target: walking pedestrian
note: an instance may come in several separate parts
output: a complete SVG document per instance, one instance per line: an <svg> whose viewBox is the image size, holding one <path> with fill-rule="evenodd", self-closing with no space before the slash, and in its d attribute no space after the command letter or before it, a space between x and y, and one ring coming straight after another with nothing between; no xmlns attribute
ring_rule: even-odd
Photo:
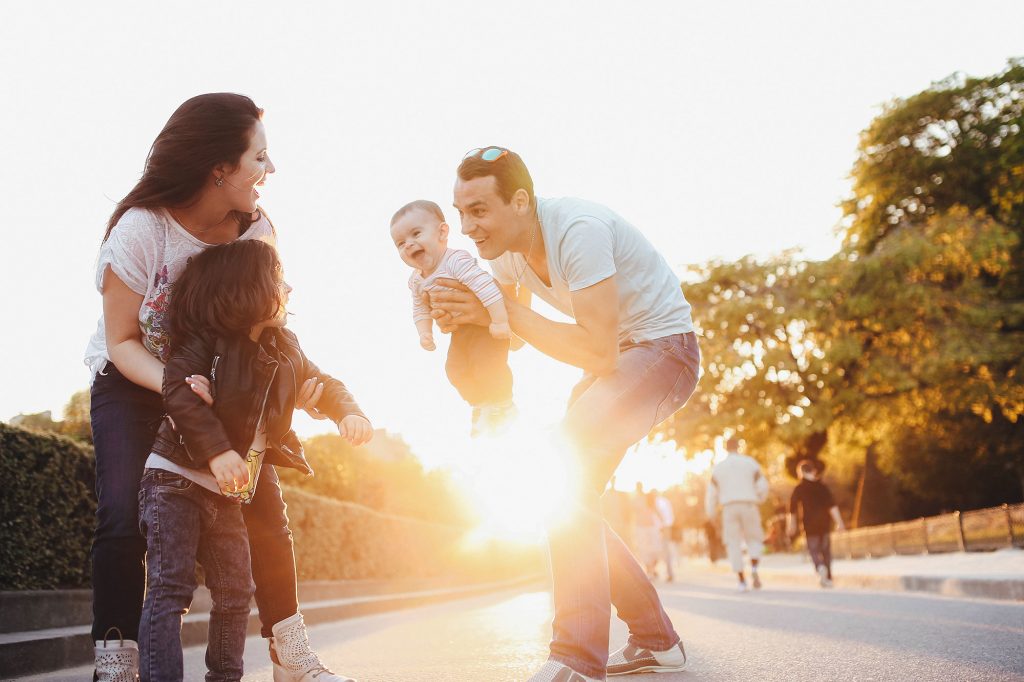
<svg viewBox="0 0 1024 682"><path fill-rule="evenodd" d="M738 578L737 589L742 592L749 590L744 571L743 548L745 544L751 563L751 583L754 590L762 587L758 571L760 559L763 553L764 532L758 506L766 500L769 490L767 481L758 462L752 458L739 452L740 441L735 437L730 437L726 442L727 457L714 467L706 498L706 511L709 518L716 518L719 505L721 507L722 531L729 561Z"/></svg>
<svg viewBox="0 0 1024 682"><path fill-rule="evenodd" d="M818 460L806 459L799 464L798 469L801 480L793 491L790 501L788 521L789 535L795 538L799 527L803 528L807 549L815 568L821 587L826 588L833 586L831 563L830 533L834 521L836 530L844 530L844 524L830 489L823 482L819 480L825 465Z"/></svg>

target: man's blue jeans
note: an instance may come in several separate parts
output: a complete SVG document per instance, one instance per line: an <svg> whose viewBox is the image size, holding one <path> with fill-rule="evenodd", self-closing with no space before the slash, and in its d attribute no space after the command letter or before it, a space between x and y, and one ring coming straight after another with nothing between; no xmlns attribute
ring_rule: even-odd
<svg viewBox="0 0 1024 682"><path fill-rule="evenodd" d="M574 388L562 427L572 443L581 477L577 492L580 503L570 518L548 529L555 609L550 657L585 675L604 680L608 656L611 604L615 605L619 617L629 625L631 643L642 648L665 651L680 641L650 580L622 541L601 517L599 501L608 481L629 447L685 404L698 382L700 355L695 334L687 333L621 346L616 371L601 377L588 375Z"/></svg>
<svg viewBox="0 0 1024 682"><path fill-rule="evenodd" d="M189 610L196 585L195 566L197 560L202 565L213 602L209 623L209 634L206 656L207 682L225 682L242 680L243 658L250 603L254 590L250 566L249 543L239 504L169 471L147 470L142 480L140 494L140 528L147 541L147 589L139 628L140 670L141 682L179 681L183 679L183 657L180 635L183 615Z"/></svg>

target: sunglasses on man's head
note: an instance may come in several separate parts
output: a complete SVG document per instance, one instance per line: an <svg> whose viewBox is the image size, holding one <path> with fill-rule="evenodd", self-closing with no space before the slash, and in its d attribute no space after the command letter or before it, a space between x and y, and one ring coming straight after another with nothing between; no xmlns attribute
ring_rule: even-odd
<svg viewBox="0 0 1024 682"><path fill-rule="evenodd" d="M479 156L482 159L489 162L495 161L509 153L509 150L498 147L490 147L486 148L477 148L465 153L464 160L470 158Z"/></svg>

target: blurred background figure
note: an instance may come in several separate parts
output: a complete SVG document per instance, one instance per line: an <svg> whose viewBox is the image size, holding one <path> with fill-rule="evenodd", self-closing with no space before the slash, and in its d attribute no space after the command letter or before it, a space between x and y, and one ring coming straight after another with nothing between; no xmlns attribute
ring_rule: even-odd
<svg viewBox="0 0 1024 682"><path fill-rule="evenodd" d="M632 551L636 552L635 544L632 537L633 516L631 496L629 492L617 490L615 486L616 479L613 475L607 489L601 500L602 515L613 530Z"/></svg>
<svg viewBox="0 0 1024 682"><path fill-rule="evenodd" d="M803 527L807 549L819 578L820 584L823 588L832 587L830 536L833 520L837 530L844 530L844 524L829 488L819 479L824 470L824 463L819 460L806 459L799 463L798 472L801 479L792 494L789 507L788 528L790 537L796 537L799 523Z"/></svg>
<svg viewBox="0 0 1024 682"><path fill-rule="evenodd" d="M652 491L647 494L654 497L654 504L660 525L660 558L666 566L666 581L674 582L674 568L675 556L673 536L673 529L675 525L675 514L671 501L660 491Z"/></svg>
<svg viewBox="0 0 1024 682"><path fill-rule="evenodd" d="M740 441L735 437L730 437L726 443L727 457L714 467L705 500L708 519L715 519L721 505L721 525L729 561L738 578L737 589L742 592L748 589L744 573L743 549L744 545L751 561L751 575L753 589L760 589L761 583L758 572L758 564L763 553L764 533L758 505L765 501L769 490L768 483L757 461L750 457L739 453Z"/></svg>
<svg viewBox="0 0 1024 682"><path fill-rule="evenodd" d="M788 551L790 547L790 536L788 533L788 516L786 504L776 498L773 507L773 514L768 522L768 530L766 540L766 545L770 548L772 552L779 553Z"/></svg>
<svg viewBox="0 0 1024 682"><path fill-rule="evenodd" d="M652 578L656 576L656 567L661 554L661 522L656 503L655 491L645 492L642 483L637 482L632 500L633 514L633 536L635 544L634 551L639 562L645 569L648 576Z"/></svg>

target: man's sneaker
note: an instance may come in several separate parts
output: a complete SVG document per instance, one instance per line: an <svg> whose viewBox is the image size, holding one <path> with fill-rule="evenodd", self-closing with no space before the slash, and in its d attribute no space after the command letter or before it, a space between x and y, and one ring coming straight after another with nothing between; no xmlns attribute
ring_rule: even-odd
<svg viewBox="0 0 1024 682"><path fill-rule="evenodd" d="M356 682L352 678L334 673L328 669L310 647L302 614L298 613L272 626L273 636L269 639L270 655L273 665L273 682Z"/></svg>
<svg viewBox="0 0 1024 682"><path fill-rule="evenodd" d="M754 571L752 574L752 585L753 589L758 590L756 589L761 589L762 585L758 572Z"/></svg>
<svg viewBox="0 0 1024 682"><path fill-rule="evenodd" d="M607 675L612 676L646 672L674 672L684 670L686 663L686 656L682 641L665 651L655 651L637 647L630 642L610 655L607 666Z"/></svg>
<svg viewBox="0 0 1024 682"><path fill-rule="evenodd" d="M595 678L585 676L573 670L560 662L549 660L543 665L539 671L529 678L527 682L598 682Z"/></svg>
<svg viewBox="0 0 1024 682"><path fill-rule="evenodd" d="M738 581L736 588L737 592L744 593L749 591L749 587L745 581Z"/></svg>
<svg viewBox="0 0 1024 682"><path fill-rule="evenodd" d="M819 583L821 587L827 587L831 586L831 581L828 577L828 571L825 565L820 565L817 567L817 571L819 578Z"/></svg>

